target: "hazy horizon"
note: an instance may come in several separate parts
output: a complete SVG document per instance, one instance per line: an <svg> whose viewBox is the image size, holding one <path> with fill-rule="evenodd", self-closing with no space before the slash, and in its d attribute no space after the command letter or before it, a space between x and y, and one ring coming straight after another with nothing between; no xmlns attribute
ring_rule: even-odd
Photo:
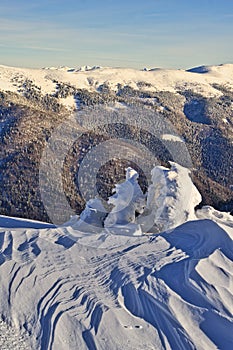
<svg viewBox="0 0 233 350"><path fill-rule="evenodd" d="M94 65L132 68L155 67L177 69L186 69L201 65L215 65L233 62L233 48L230 44L233 31L233 3L225 0L220 2L215 0L198 0L191 4L183 0L174 1L170 0L149 0L145 2L137 0L133 2L120 0L116 2L111 0L104 0L97 2L93 0L70 0L65 2L61 0L37 1L29 3L25 0L14 0L10 1L2 0L0 6L0 28L1 32L0 45L0 64L17 67L40 68L46 66L67 66L74 67L86 65Z"/></svg>

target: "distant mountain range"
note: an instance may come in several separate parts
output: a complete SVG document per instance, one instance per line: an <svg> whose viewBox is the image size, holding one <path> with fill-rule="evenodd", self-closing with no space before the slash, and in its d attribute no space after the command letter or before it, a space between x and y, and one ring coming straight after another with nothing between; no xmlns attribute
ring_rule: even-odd
<svg viewBox="0 0 233 350"><path fill-rule="evenodd" d="M171 155L165 150L182 143L186 145L192 161L192 177L203 198L203 204L213 205L217 210L232 211L233 205L233 65L228 64L217 66L192 68L187 71L183 70L146 69L141 70L117 68L87 67L72 68L66 67L35 69L29 69L0 66L0 136L1 140L0 161L0 214L50 221L41 199L39 180L39 171L42 153L55 129L74 113L78 114L97 108L99 112L121 114L123 110L134 111L138 109L150 113L150 118L158 118L172 124L177 135L162 135L159 141L154 136L139 131L136 124L92 129L84 128L82 137L74 142L65 159L62 176L63 186L68 201L73 209L79 214L86 202L81 195L77 180L78 168L90 149L106 140L117 138L130 139L144 144L157 158L161 164L168 164ZM110 194L114 184L124 177L125 166L133 166L127 159L113 159L99 170L97 180L97 187L100 195L105 198ZM142 171L140 178L142 188L145 192L148 186ZM182 163L182 149L179 155Z"/></svg>

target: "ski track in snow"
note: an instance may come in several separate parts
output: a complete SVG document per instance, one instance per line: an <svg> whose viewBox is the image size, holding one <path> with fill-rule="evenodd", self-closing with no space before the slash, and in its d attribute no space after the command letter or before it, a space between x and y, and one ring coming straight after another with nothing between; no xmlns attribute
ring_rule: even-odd
<svg viewBox="0 0 233 350"><path fill-rule="evenodd" d="M163 233L155 236L131 237L101 234L81 237L76 242L69 237L74 233L71 227L61 228L28 228L24 229L21 222L18 228L0 229L0 277L1 289L0 300L1 306L0 349L99 349L154 349L217 349L228 350L233 348L233 297L233 275L232 271L233 245L230 237L222 227L210 220L198 220L183 224L171 232Z"/></svg>

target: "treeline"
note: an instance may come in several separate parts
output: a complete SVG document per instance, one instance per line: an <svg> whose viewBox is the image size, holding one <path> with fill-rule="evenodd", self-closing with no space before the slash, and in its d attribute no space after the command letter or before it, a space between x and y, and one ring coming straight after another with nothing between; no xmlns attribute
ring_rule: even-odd
<svg viewBox="0 0 233 350"><path fill-rule="evenodd" d="M151 87L142 82L138 83L138 90L128 86L118 85L116 91L112 90L107 83L102 85L96 90L78 89L68 84L56 82L56 91L49 95L43 95L39 87L35 86L31 80L22 81L20 87L21 95L10 92L0 92L0 134L1 140L0 163L1 168L0 177L0 214L11 215L49 221L48 216L41 200L39 184L39 169L42 153L46 144L54 129L67 118L68 112L59 102L59 98L73 96L79 109L92 106L113 107L117 103L121 103L128 107L133 106L145 107L155 112L154 117L156 121L157 116L172 123L177 134L184 140L192 159L194 180L203 197L203 203L211 205L220 210L232 210L232 191L233 175L232 113L233 93L225 87L215 86L223 94L217 98L207 98L190 90L181 91L177 94L165 91L154 92L147 90ZM85 203L80 192L77 178L80 164L90 149L104 140L121 137L134 140L144 145L155 155L161 164L168 165L168 160L174 160L166 147L166 143L148 132L141 130L134 125L107 125L103 128L96 128L92 132L88 131L74 144L67 154L63 168L62 180L67 199L74 210L78 213L84 208ZM116 182L124 178L124 172L125 166L138 166L125 160L114 159L102 167L98 172L97 185L100 196L107 198ZM140 174L140 182L145 192L148 185L142 169L137 169ZM183 146L179 143L172 142L177 151L177 159L182 159ZM55 179L53 187L54 192L58 191ZM58 219L62 209L62 205L57 214ZM90 80L90 86L94 83Z"/></svg>

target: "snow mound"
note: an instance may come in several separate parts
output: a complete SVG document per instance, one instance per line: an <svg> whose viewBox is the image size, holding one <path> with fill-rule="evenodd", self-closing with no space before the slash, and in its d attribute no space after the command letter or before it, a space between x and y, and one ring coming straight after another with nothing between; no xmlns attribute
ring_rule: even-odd
<svg viewBox="0 0 233 350"><path fill-rule="evenodd" d="M147 215L138 219L138 221L142 226L144 232L158 232L170 230L187 221L196 219L195 208L202 200L201 196L199 192L192 182L189 170L175 163L171 163L171 167L170 169L160 166L155 167L152 171L152 183L149 188L148 193L146 209Z"/></svg>
<svg viewBox="0 0 233 350"><path fill-rule="evenodd" d="M227 229L227 231L231 238L233 239L233 216L229 213L221 212L209 206L205 206L200 209L196 211L196 215L198 219L203 219L207 218L215 222L221 227L225 230Z"/></svg>
<svg viewBox="0 0 233 350"><path fill-rule="evenodd" d="M197 73L202 74L210 72L210 67L206 66L197 66L199 67L195 67L187 70L187 72Z"/></svg>
<svg viewBox="0 0 233 350"><path fill-rule="evenodd" d="M202 74L206 74L207 73L210 75L217 77L222 77L220 78L231 80L233 77L233 64L219 64L221 65L213 66L201 66L189 69L187 72Z"/></svg>
<svg viewBox="0 0 233 350"><path fill-rule="evenodd" d="M96 70L102 68L101 66L92 66L84 65L86 66L82 66L76 69L76 71L84 72L87 71L91 71Z"/></svg>
<svg viewBox="0 0 233 350"><path fill-rule="evenodd" d="M84 210L81 214L79 219L75 221L73 222L75 223L69 222L66 226L71 226L76 230L87 233L95 233L103 231L103 226L104 220L107 214L106 210L103 205L100 199L96 198L88 201Z"/></svg>

